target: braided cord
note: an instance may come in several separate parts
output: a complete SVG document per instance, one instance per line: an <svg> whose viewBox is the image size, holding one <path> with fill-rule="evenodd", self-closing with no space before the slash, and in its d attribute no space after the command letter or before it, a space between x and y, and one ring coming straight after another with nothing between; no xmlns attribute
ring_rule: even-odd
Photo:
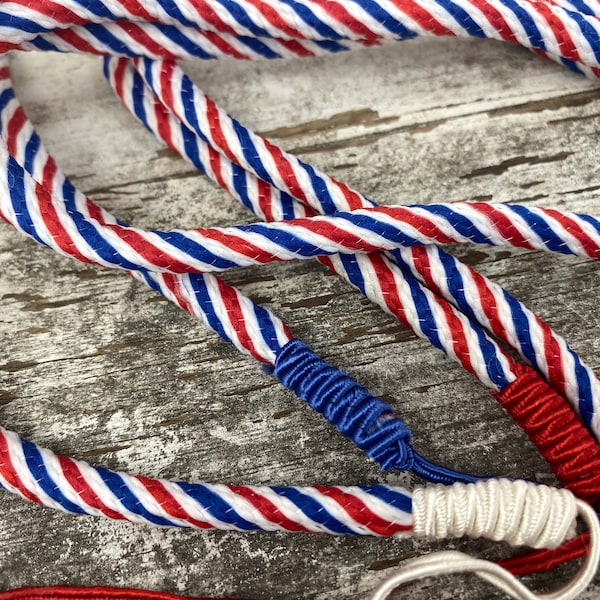
<svg viewBox="0 0 600 600"><path fill-rule="evenodd" d="M227 189L235 188L235 174L243 174L245 185L258 190L259 204L248 194L235 194L250 208L259 207L267 221L289 220L283 223L191 231L146 232L124 225L80 194L55 166L14 97L6 65L1 66L0 120L6 149L0 147L0 162L8 176L0 195L0 213L8 221L40 243L83 261L124 269L199 318L240 349L271 365L286 379L278 360L297 346L285 324L210 273L236 266L318 256L376 301L391 297L383 306L458 361L493 390L502 394L521 376L518 365L476 322L521 351L573 403L587 426L599 435L597 380L564 342L509 295L428 244L458 242L504 244L600 258L600 222L588 216L515 206L494 206L483 204L380 207L242 128L192 86L170 59L190 56L251 58L317 54L424 34L478 36L517 42L589 76L600 76L600 25L594 9L579 0L555 2L499 0L351 3L321 0L269 0L221 3L216 0L171 3L129 0L48 2L37 0L14 0L0 5L0 52L15 48L74 51L135 58L130 65L111 58L104 67L118 88L121 74L127 74L134 90L122 86L121 97L131 94L137 116L151 129L139 110L158 99L164 110L153 111L158 134L165 117L181 124L177 140L164 140L190 158L188 147L204 153L197 165L218 178L228 171ZM410 465L423 476L445 481L461 476L410 456L407 429L380 401L322 365L335 388L330 405L319 405L321 386L297 386L301 396L384 465ZM23 469L3 480L6 487L27 497L74 512L87 512L78 502L83 491L65 496L52 477L61 474L53 455L27 442L11 440L15 452L5 456ZM90 467L90 478L110 482L127 518L168 525L195 525L173 507L168 520L140 487L145 480ZM492 309L470 304L462 290L470 287L502 301ZM226 527L253 529L262 526L241 516L242 521L224 522ZM103 504L89 504L94 514L116 511L114 501ZM389 442L398 443L401 458L388 456ZM176 484L195 499L199 490ZM387 435L388 421L394 422L394 434ZM192 113L189 108L197 103L203 109ZM534 428L536 419L521 419ZM126 488L143 495L129 497ZM441 283L451 273L451 285Z"/></svg>
<svg viewBox="0 0 600 600"><path fill-rule="evenodd" d="M505 365L511 361L489 342L483 332L477 332L478 340L468 335L463 342L456 340L462 330L478 330L470 324L455 318L456 312L423 289L422 283L508 343L542 372L555 387L568 398L589 427L600 395L600 383L593 373L555 332L504 290L436 246L415 244L409 249L402 248L388 256L401 267L402 273L384 257L374 264L375 257L351 256L343 255L321 260L418 333L452 356L453 352L441 340L453 338L453 348L467 348L457 360L486 384L490 378L489 367L498 363ZM298 161L310 177L295 176L294 181L319 181L321 185L301 190L294 199L286 192L252 176L257 172L263 172L281 156L289 166L295 159L267 142L263 141L214 106L175 65L133 61L137 71L120 59L106 59L105 72L109 81L126 106L153 132L174 150L185 157L257 214L269 221L305 216L309 197L321 212L333 212L357 206L370 207L373 203L327 176ZM490 222L502 229L505 237L527 248L533 233L511 215L502 213L502 207L482 205ZM240 167L248 154L255 159L250 173ZM319 202L324 190L340 190L339 194L330 194L330 202ZM531 215L539 230L545 229L538 215ZM417 315L405 308L418 303L421 309ZM471 239L486 239L483 233L470 231ZM460 216L451 211L447 218L453 223L459 221ZM257 149L262 147L272 150L264 159ZM550 222L542 239L548 239L553 230ZM476 369L482 358L489 372ZM239 146L245 149L242 157L231 149ZM473 222L466 219L458 224L465 229ZM398 291L398 301L389 293L390 289ZM152 90L145 82L159 81ZM593 255L596 251L593 242L587 248ZM224 132L235 132L232 142ZM377 281L368 286L373 279L371 272L377 273ZM554 237L554 248L561 248L560 242ZM407 277L407 272L417 278L417 282ZM158 78L152 79L153 72L159 73ZM435 314L447 317L435 319Z"/></svg>

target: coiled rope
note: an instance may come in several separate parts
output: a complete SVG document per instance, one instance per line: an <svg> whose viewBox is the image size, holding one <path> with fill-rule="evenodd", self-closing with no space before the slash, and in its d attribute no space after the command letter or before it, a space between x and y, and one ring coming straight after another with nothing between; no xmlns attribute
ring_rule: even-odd
<svg viewBox="0 0 600 600"><path fill-rule="evenodd" d="M426 207L413 208L409 224L399 216L408 209L373 209L371 202L247 132L200 95L170 61L133 60L134 78L126 62L108 58L105 68L122 98L130 93L137 115L174 147L178 141L190 159L195 153L209 163L217 179L227 171L238 196L253 208L253 201L236 187L236 166L246 174L241 190L255 189L271 198L257 205L268 219L268 203L271 217L300 217L351 209L333 219L299 221L280 227L257 226L228 231L148 233L123 226L76 191L46 154L13 97L7 69L3 69L4 82L2 128L8 151L1 157L10 181L2 208L5 218L40 242L85 261L125 268L210 324L223 337L278 370L277 359L293 337L279 320L207 272L247 263L260 248L260 261L343 252L326 259L371 297L380 298L404 281L402 292L391 298L394 311L501 395L525 373L472 319L478 318L498 336L501 331L572 402L587 427L597 434L597 379L558 336L498 288L430 246L417 246L387 255L372 254L407 244L453 241L513 242L530 248L531 240L548 249L597 257L598 223L571 215L536 213L528 225L516 209L513 221L483 222L442 205L428 215ZM596 18L587 5L579 12L550 3L469 3L468 9L458 4L383 6L356 4L362 23L339 3L230 3L225 10L220 3L88 2L83 3L9 2L2 4L3 48L35 48L169 59L190 55L248 57L285 55L283 48L298 55L343 49L349 43L375 44L383 39L410 37L416 33L479 35L517 41L589 75L598 75L594 47L598 43ZM341 421L332 408L320 410L386 467L406 468L410 463L389 458L389 443L408 438L399 421L387 418L391 409L366 396L372 425L397 425L391 437L364 440L358 412L344 412ZM585 437L587 471L576 475L591 500L598 496L597 444ZM502 301L513 313L472 305L459 286L460 277ZM144 109L148 90L166 106L161 118L179 119L187 128L174 137L159 118ZM454 286L441 287L441 277L424 276L428 260L458 273ZM426 465L419 474L441 481L470 478ZM218 137L206 138L217 152L207 153L198 142L207 132L212 127ZM419 240L411 226L425 224L428 237ZM543 343L532 344L530 327L542 333ZM130 88L119 83L119 70L134 83ZM191 114L191 105L202 106L207 114ZM305 347L291 360L312 356ZM369 271L376 274L376 285L367 285Z"/></svg>

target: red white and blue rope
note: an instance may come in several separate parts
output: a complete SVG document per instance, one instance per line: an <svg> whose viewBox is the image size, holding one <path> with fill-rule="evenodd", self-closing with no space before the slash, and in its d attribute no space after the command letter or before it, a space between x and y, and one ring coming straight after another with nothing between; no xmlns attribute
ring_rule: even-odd
<svg viewBox="0 0 600 600"><path fill-rule="evenodd" d="M133 61L132 66L110 59L106 69L121 98L130 95L134 112L172 146L196 161L248 205L271 221L290 216L311 218L283 224L247 226L235 229L186 232L144 232L125 226L83 196L66 180L42 146L13 95L6 66L2 71L2 133L8 148L0 154L7 176L1 209L5 218L40 242L79 259L133 271L146 282L200 318L228 340L260 360L273 364L293 337L280 320L207 272L232 266L328 254L335 255L324 260L378 302L397 315L460 362L494 390L501 392L520 376L514 362L470 317L477 317L498 336L509 340L572 401L588 426L598 435L597 380L558 336L498 288L434 248L417 246L385 255L374 252L419 243L462 241L504 243L598 257L599 222L587 217L525 208L476 205L376 208L368 200L245 130L200 93L170 61ZM32 48L154 58L231 55L242 58L306 55L428 33L436 35L474 35L515 41L590 75L598 75L598 20L590 6L512 0L465 2L266 2L258 0L245 2L27 2L4 2L0 8L0 50ZM468 300L461 290L472 289L503 301L496 313ZM152 115L144 106L156 99L164 106ZM236 172L244 175L243 193L237 188ZM452 286L443 287L442 278L452 271ZM315 218L314 212L337 216ZM189 110L196 103L202 110Z"/></svg>

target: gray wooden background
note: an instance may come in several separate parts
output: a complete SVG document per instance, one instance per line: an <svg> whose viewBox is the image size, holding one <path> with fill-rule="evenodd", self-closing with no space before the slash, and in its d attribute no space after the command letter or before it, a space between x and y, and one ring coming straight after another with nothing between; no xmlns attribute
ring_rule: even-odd
<svg viewBox="0 0 600 600"><path fill-rule="evenodd" d="M89 267L58 256L0 225L0 348L0 420L2 425L55 450L113 468L167 478L259 484L415 484L411 476L383 472L276 381L188 316L123 274ZM599 214L600 86L519 48L489 42L431 39L312 60L247 64L228 61L185 65L199 85L237 118L381 203L407 203L480 199L541 205ZM0 494L0 590L23 585L63 584L137 586L188 594L255 598L360 599L407 557L441 548L459 548L486 559L508 554L509 548L490 543L465 541L438 543L300 534L251 534L166 530L63 515L4 493ZM396 406L414 432L415 445L426 457L471 472L525 477L552 483L552 474L523 435L479 383L313 261L229 272L225 279L284 317L294 332L332 362ZM68 175L90 196L123 219L143 227L182 227L247 223L251 217L228 196L167 151L123 110L103 79L97 58L34 54L13 57L17 91L48 146ZM501 283L560 331L591 365L600 368L599 267L588 260L521 251L467 247L454 252ZM400 594L413 600L436 598L486 599L498 596L488 585L468 576L415 583ZM529 581L540 590L564 582L575 568L569 567ZM600 580L582 598L600 598Z"/></svg>

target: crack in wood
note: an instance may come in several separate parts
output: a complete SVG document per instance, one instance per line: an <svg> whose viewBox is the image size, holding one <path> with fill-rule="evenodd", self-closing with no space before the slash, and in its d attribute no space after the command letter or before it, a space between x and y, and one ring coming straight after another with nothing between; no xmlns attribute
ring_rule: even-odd
<svg viewBox="0 0 600 600"><path fill-rule="evenodd" d="M541 164L545 164L562 161L574 154L574 152L566 151L547 157L531 156L524 156L514 157L503 161L499 164L475 169L467 174L459 176L460 179L466 179L489 175L501 175L513 167L517 166L526 165L531 166Z"/></svg>

